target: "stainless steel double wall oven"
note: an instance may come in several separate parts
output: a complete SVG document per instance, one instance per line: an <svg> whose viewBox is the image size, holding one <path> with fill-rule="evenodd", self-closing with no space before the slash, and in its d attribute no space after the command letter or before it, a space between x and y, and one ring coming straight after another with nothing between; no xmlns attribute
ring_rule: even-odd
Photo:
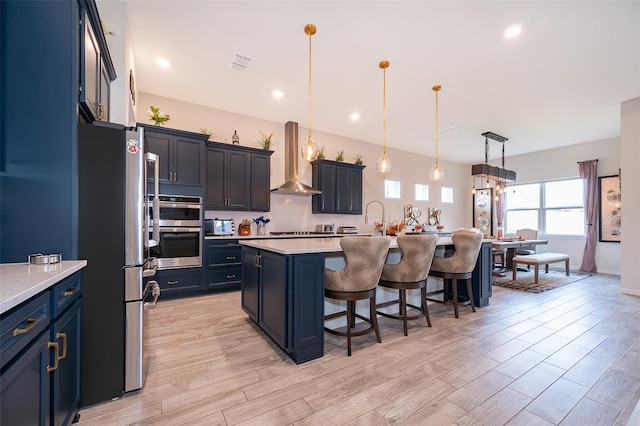
<svg viewBox="0 0 640 426"><path fill-rule="evenodd" d="M175 195L166 195L160 194L157 201L159 222L159 240L157 245L151 248L150 254L158 260L158 269L169 269L202 266L203 211L202 197ZM149 216L153 217L153 208Z"/></svg>

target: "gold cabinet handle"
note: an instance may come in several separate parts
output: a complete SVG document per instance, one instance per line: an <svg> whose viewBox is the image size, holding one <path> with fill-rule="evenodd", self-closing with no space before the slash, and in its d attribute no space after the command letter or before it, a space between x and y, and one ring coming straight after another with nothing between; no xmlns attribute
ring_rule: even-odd
<svg viewBox="0 0 640 426"><path fill-rule="evenodd" d="M226 279L232 279L236 278L236 275L234 274L230 275L225 276L228 278Z"/></svg>
<svg viewBox="0 0 640 426"><path fill-rule="evenodd" d="M173 281L168 281L167 284L170 285L174 285L178 283L178 280L171 280Z"/></svg>
<svg viewBox="0 0 640 426"><path fill-rule="evenodd" d="M63 292L63 296L70 296L74 294L78 289L78 288L73 287L68 290Z"/></svg>
<svg viewBox="0 0 640 426"><path fill-rule="evenodd" d="M39 320L39 319L28 318L26 321L27 321L27 326L24 328L15 328L12 333L14 337L20 335L28 333L31 330L38 324Z"/></svg>
<svg viewBox="0 0 640 426"><path fill-rule="evenodd" d="M64 342L63 343L62 355L59 356L59 360L66 358L67 354L67 337L66 333L56 333L56 339L60 339Z"/></svg>
<svg viewBox="0 0 640 426"><path fill-rule="evenodd" d="M57 342L48 342L47 344L47 348L49 349L54 348L54 363L53 367L47 366L46 370L48 374L54 371L58 368L59 361L58 350L59 346Z"/></svg>
<svg viewBox="0 0 640 426"><path fill-rule="evenodd" d="M102 120L106 119L106 111L103 104L100 102L98 103L99 111L99 119Z"/></svg>
<svg viewBox="0 0 640 426"><path fill-rule="evenodd" d="M227 255L226 260L236 260L236 257L234 256L228 256Z"/></svg>

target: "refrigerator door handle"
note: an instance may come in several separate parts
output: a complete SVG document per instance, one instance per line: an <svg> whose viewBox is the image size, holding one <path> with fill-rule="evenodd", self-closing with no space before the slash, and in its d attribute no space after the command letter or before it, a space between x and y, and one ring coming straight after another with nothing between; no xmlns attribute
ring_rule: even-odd
<svg viewBox="0 0 640 426"><path fill-rule="evenodd" d="M147 291L151 286L151 293L153 297L153 301L151 302L145 302L143 306L145 311L146 310L154 309L157 305L158 301L161 291L159 285L156 281L149 281L147 284Z"/></svg>
<svg viewBox="0 0 640 426"><path fill-rule="evenodd" d="M150 152L146 152L145 157L147 163L154 163L154 171L153 182L154 188L153 211L153 216L152 220L153 224L152 236L147 246L152 247L156 246L159 242L160 237L159 232L159 225L160 221L159 216L159 168L159 155Z"/></svg>

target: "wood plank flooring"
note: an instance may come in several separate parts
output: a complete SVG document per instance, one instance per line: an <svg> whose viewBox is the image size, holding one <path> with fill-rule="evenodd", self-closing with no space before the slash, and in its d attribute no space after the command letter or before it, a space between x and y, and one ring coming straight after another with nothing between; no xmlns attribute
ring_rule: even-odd
<svg viewBox="0 0 640 426"><path fill-rule="evenodd" d="M145 345L148 370L144 389L119 399L83 409L80 413L80 425L448 425L626 425L640 398L640 298L619 293L619 277L598 274L555 290L535 295L494 286L490 305L472 313L468 306L461 306L459 319L454 318L451 305L429 304L433 328L428 328L424 320L410 322L409 337L403 337L401 321L380 317L382 344L376 343L373 334L353 339L353 356L348 358L345 339L325 333L325 357L296 366L241 310L239 291L194 298L162 301L155 310L147 311Z"/></svg>

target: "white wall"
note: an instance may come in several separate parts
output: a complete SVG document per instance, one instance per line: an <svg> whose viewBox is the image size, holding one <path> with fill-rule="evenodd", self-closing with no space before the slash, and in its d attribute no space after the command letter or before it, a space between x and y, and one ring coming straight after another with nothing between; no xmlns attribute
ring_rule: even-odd
<svg viewBox="0 0 640 426"><path fill-rule="evenodd" d="M465 204L470 191L467 186L466 166L441 161L440 166L446 172L443 182L433 183L429 181L429 170L435 161L431 158L393 149L392 142L388 144L387 153L392 162L392 171L386 176L377 173L375 163L382 153L382 146L314 130L314 141L323 148L328 159L335 159L336 151L344 150L345 162L352 162L355 155L361 153L364 157L363 188L364 204L374 199L384 202L387 219L402 221L405 206L409 203L421 210L424 220L427 206L442 208L441 221L447 231L470 225L470 214L466 215ZM271 158L271 187L275 188L284 182L284 123L276 123L158 96L139 91L139 109L144 112L153 104L172 116L166 127L196 132L205 127L214 131L211 140L230 143L235 129L240 137L240 145L256 147L260 131L268 133L273 131L275 135L274 153ZM332 215L311 213L311 197L306 196L271 194L271 212L264 215L272 220L267 231L313 230L316 224L354 225L363 231L370 231L372 226L364 224L364 215ZM402 184L402 196L400 200L384 200L384 177L400 180ZM245 218L253 219L261 215L255 212L207 211L206 218L229 217L239 220ZM414 202L414 182L430 184L430 202ZM299 180L311 186L312 173L310 163L299 159ZM440 201L440 184L454 188L454 204L442 204ZM371 205L369 213L370 222L380 219L381 210L378 205ZM306 139L308 130L299 123L299 136L300 146ZM147 115L140 115L139 122L148 122Z"/></svg>
<svg viewBox="0 0 640 426"><path fill-rule="evenodd" d="M621 103L621 162L622 176L621 180L622 186L622 263L621 292L640 296L640 233L640 172L639 168L640 162L640 97Z"/></svg>
<svg viewBox="0 0 640 426"><path fill-rule="evenodd" d="M603 140L574 145L505 158L505 168L517 171L517 184L571 178L579 178L578 161L598 159L598 175L603 176L617 174L620 166L620 138L613 138ZM585 237L551 237L539 235L549 241L547 246L538 246L538 252L558 252L570 254L570 267L577 270L582 262L583 252L585 241ZM620 275L621 269L621 248L620 243L606 242L598 242L596 249L596 262L599 272Z"/></svg>

